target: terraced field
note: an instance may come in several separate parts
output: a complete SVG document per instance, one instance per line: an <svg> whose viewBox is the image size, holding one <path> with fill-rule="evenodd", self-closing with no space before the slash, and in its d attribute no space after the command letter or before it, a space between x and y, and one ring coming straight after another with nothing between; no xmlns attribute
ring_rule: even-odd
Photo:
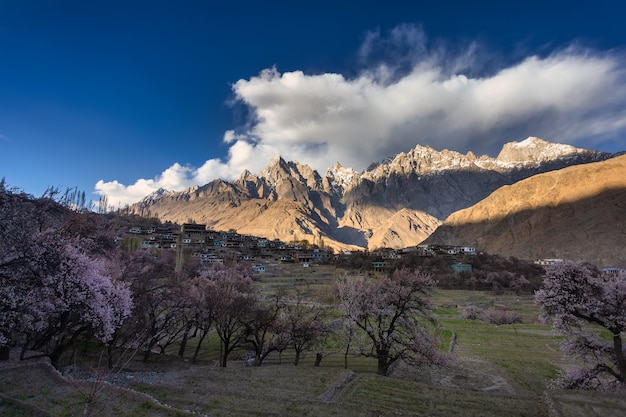
<svg viewBox="0 0 626 417"><path fill-rule="evenodd" d="M227 368L216 367L217 345L209 345L202 353L201 361L194 365L175 356L156 356L149 362L131 361L119 372L102 374L86 381L69 381L43 361L37 363L13 361L0 363L0 415L5 416L169 416L199 415L214 416L482 416L514 417L525 416L625 416L626 405L623 399L610 394L561 392L546 388L561 367L567 366L558 350L558 340L547 327L536 322L537 311L530 296L502 295L463 291L441 291L434 297L441 335L455 335L454 355L458 358L448 366L415 368L400 364L394 368L391 377L376 376L376 363L371 358L348 357L348 369L344 369L344 358L341 350L329 347L320 367L313 367L314 355L309 353L297 367L292 364L293 352L270 355L262 367L245 367L243 361L232 361ZM506 306L524 315L524 324L511 326L499 326L461 319L462 308L469 304L486 306L499 305ZM262 278L260 285L268 286L281 285L298 288L298 281L285 282L279 276ZM323 291L328 282L318 271L320 283L316 291ZM311 285L302 285L302 289L312 289Z"/></svg>

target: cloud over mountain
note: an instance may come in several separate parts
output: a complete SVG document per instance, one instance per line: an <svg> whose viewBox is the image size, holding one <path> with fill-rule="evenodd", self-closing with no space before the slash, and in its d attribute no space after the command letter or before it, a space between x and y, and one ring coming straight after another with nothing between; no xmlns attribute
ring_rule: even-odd
<svg viewBox="0 0 626 417"><path fill-rule="evenodd" d="M307 74L302 71L279 72L277 68L264 69L259 75L235 82L232 87L236 101L248 108L251 118L247 124L225 132L223 140L231 146L227 158L210 160L200 167L173 165L155 178L126 186L115 181L96 183L96 191L108 195L111 203L130 203L161 187L178 190L219 177L233 179L245 169L258 173L275 154L305 163L322 172L336 162L361 170L373 162L420 143L436 148L494 154L505 141L520 139L532 134L561 142L590 148L604 141L617 140L626 130L626 91L624 57L616 52L596 52L573 46L558 50L544 56L532 55L513 63L494 65L476 42L455 48L429 41L420 28L404 25L396 28L387 35L368 33L358 54L363 69L351 77L335 73Z"/></svg>

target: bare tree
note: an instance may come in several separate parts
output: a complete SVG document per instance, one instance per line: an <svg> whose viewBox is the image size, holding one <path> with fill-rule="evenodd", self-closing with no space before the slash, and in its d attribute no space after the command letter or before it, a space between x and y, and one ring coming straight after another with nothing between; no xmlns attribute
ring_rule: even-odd
<svg viewBox="0 0 626 417"><path fill-rule="evenodd" d="M285 307L284 294L276 294L271 302L263 302L257 298L252 300L248 310L248 317L245 321L246 333L245 341L250 348L251 346L255 356L253 365L260 366L268 354L278 349L283 341L278 323L278 319L279 315Z"/></svg>
<svg viewBox="0 0 626 417"><path fill-rule="evenodd" d="M302 295L298 293L295 299L287 305L283 319L284 330L291 345L295 352L294 365L298 365L303 353L311 349L322 339L329 333L329 329L324 319L324 315L326 311L322 306L305 301Z"/></svg>
<svg viewBox="0 0 626 417"><path fill-rule="evenodd" d="M135 313L136 327L135 333L142 336L139 342L142 349L144 362L148 360L152 351L157 347L160 354L164 354L167 347L178 341L185 329L185 316L186 300L177 287L169 285L165 285L147 289L137 295L137 308Z"/></svg>

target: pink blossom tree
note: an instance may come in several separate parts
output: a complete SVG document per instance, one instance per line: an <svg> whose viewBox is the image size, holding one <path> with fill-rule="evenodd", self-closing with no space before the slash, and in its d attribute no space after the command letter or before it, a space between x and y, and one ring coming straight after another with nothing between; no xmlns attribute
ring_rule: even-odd
<svg viewBox="0 0 626 417"><path fill-rule="evenodd" d="M80 242L66 241L54 233L34 234L29 251L20 259L15 259L2 276L1 296L4 300L0 317L5 330L4 343L8 343L10 338L16 336L23 344L23 348L44 351L55 366L62 353L76 341L79 336L91 333L102 342L110 340L115 330L130 313L132 308L132 298L128 286L120 282L115 282L103 271L101 261L91 258L81 250Z"/></svg>
<svg viewBox="0 0 626 417"><path fill-rule="evenodd" d="M246 338L248 334L247 319L255 302L255 297L250 276L250 271L241 265L235 264L214 269L209 278L215 281L215 288L213 310L213 323L217 334L220 340L220 366L226 368L229 356L234 350L246 346Z"/></svg>
<svg viewBox="0 0 626 417"><path fill-rule="evenodd" d="M580 367L565 374L561 382L563 386L570 388L605 388L626 387L626 363L622 338L626 329L626 274L614 275L603 275L588 265L567 261L548 267L542 289L536 292L535 299L543 311L545 319L551 320L554 330L568 337L562 344L563 352L580 360Z"/></svg>
<svg viewBox="0 0 626 417"><path fill-rule="evenodd" d="M411 364L432 363L443 363L446 356L437 350L437 344L432 327L434 320L429 299L435 286L433 279L426 273L401 269L379 278L374 278L363 276L344 276L337 281L336 286L339 303L347 318L366 334L371 343L371 349L362 353L376 358L378 362L378 374L387 375L391 365L401 358Z"/></svg>
<svg viewBox="0 0 626 417"><path fill-rule="evenodd" d="M215 298L217 293L215 281L209 279L208 270L203 272L198 276L186 282L185 283L186 291L189 296L189 303L194 322L195 330L195 335L197 338L196 346L192 358L192 362L195 363L205 340L212 328L214 315L214 306L216 302Z"/></svg>
<svg viewBox="0 0 626 417"><path fill-rule="evenodd" d="M143 360L148 361L152 352L156 350L162 355L170 345L180 342L182 347L191 318L190 297L186 286L176 280L174 270L175 260L173 252L166 251L158 252L138 250L123 250L111 257L110 267L113 274L131 285L131 289L134 295L135 305L132 318L116 335L119 346L134 347L143 352Z"/></svg>
<svg viewBox="0 0 626 417"><path fill-rule="evenodd" d="M50 226L55 222L42 219L42 214L37 209L37 203L26 196L8 191L0 183L0 347L8 347L19 342L23 347L23 354L26 349L37 349L50 356L52 363L56 365L62 353L82 335L92 335L103 342L109 341L115 330L130 313L132 306L132 297L127 285L113 280L103 269L103 262L91 257L84 250L84 240L68 238Z"/></svg>
<svg viewBox="0 0 626 417"><path fill-rule="evenodd" d="M503 325L509 325L518 323L522 323L522 315L505 307L499 307L490 309L483 314L483 321L490 324Z"/></svg>

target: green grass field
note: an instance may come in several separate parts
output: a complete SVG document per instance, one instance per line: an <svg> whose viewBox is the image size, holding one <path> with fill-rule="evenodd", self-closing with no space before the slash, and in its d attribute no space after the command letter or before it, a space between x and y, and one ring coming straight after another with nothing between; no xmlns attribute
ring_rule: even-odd
<svg viewBox="0 0 626 417"><path fill-rule="evenodd" d="M91 416L176 416L191 415L224 416L494 416L503 417L526 416L549 416L545 389L561 367L566 365L558 347L559 339L536 320L538 312L531 295L497 294L467 291L438 291L433 298L440 333L446 340L441 344L446 349L453 334L457 337L454 352L458 359L449 366L441 368L398 366L389 378L376 375L376 362L368 357L348 357L348 369L344 369L344 357L341 349L328 347L320 367L313 367L314 353L308 353L297 367L293 365L294 352L286 351L281 355L271 354L262 367L245 367L241 361L231 361L226 369L215 366L219 349L215 339L205 347L197 364L172 356L155 356L146 364L133 359L123 370L121 387L98 382L70 383L45 364L12 364L0 369L0 416L82 416L90 388L99 389L89 406ZM330 297L329 286L337 272L323 267L312 267L289 280L278 274L261 277L259 284L263 292L279 289L305 291L318 297ZM461 312L466 305L505 306L523 315L523 324L499 326L462 319ZM560 397L555 392L550 398L558 403ZM623 412L621 401L612 408ZM189 347L189 356L193 348L193 339Z"/></svg>

